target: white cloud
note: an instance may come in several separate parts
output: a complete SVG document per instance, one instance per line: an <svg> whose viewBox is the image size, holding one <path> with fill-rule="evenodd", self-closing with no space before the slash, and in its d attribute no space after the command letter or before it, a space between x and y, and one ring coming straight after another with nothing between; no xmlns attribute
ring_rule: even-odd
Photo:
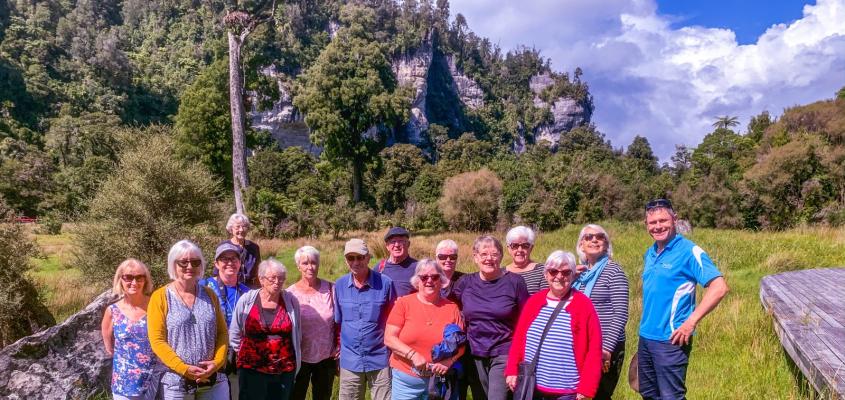
<svg viewBox="0 0 845 400"><path fill-rule="evenodd" d="M832 97L845 83L845 0L818 0L816 5L805 5L802 18L788 24L773 25L752 45L738 45L732 30L696 26L672 28L672 17L657 14L653 0L625 1L555 0L525 0L498 5L485 0L451 0L452 13L462 13L467 18L470 28L507 50L522 44L536 47L552 60L554 68L569 71L580 65L595 97L596 110L593 120L617 147L628 145L636 134L647 136L658 156L667 161L676 144L698 145L717 115L734 115L744 122L765 109L776 116L787 107Z"/></svg>

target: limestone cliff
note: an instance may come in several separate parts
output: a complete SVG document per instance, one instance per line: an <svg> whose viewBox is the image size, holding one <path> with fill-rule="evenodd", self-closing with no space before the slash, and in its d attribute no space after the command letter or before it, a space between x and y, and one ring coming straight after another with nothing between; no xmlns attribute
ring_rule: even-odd
<svg viewBox="0 0 845 400"><path fill-rule="evenodd" d="M540 96L544 89L554 84L554 80L548 73L542 73L530 78L530 88L534 95L533 102L535 107L549 109L552 115L552 122L536 127L532 133L534 143L547 142L555 150L560 140L561 135L579 126L589 125L593 110L590 101L580 101L572 98L562 97L555 98L552 105L547 104ZM518 142L524 143L524 139Z"/></svg>

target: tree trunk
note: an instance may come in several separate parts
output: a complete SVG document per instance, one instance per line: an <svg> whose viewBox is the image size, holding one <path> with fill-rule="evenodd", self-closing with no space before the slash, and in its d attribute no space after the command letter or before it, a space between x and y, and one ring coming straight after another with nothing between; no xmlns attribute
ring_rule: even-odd
<svg viewBox="0 0 845 400"><path fill-rule="evenodd" d="M248 186L248 175L246 161L245 128L245 112L243 102L243 73L241 69L241 49L243 38L229 30L228 35L229 59L229 89L232 132L232 159L235 206L238 213L245 213L243 195Z"/></svg>
<svg viewBox="0 0 845 400"><path fill-rule="evenodd" d="M352 163L353 173L353 203L356 204L360 201L361 193L363 169L363 161L359 160L355 158Z"/></svg>

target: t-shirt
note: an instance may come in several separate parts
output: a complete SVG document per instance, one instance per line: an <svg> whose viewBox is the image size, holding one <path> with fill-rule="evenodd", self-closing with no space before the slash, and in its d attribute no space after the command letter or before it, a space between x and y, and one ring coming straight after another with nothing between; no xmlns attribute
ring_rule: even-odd
<svg viewBox="0 0 845 400"><path fill-rule="evenodd" d="M683 324L694 310L696 284L706 286L714 279L722 275L703 249L678 233L666 246L661 253L657 255L657 244L650 247L644 255L643 286L643 310L639 334L646 339L661 341L669 340L673 331Z"/></svg>
<svg viewBox="0 0 845 400"><path fill-rule="evenodd" d="M514 272L522 277L525 281L529 295L532 295L537 292L548 287L548 283L544 274L544 264L539 264L538 262L532 270L521 272Z"/></svg>
<svg viewBox="0 0 845 400"><path fill-rule="evenodd" d="M446 299L441 299L437 305L423 303L415 293L398 298L387 319L387 324L399 327L400 331L398 337L401 342L409 346L419 354L425 358L427 362L431 362L431 349L443 340L443 332L446 325L455 324L462 326L460 311L455 303ZM417 376L412 370L412 365L408 360L392 352L390 359L390 366L412 376Z"/></svg>
<svg viewBox="0 0 845 400"><path fill-rule="evenodd" d="M302 333L301 348L302 361L314 364L331 357L335 348L336 328L334 320L334 307L331 283L322 280L319 290L313 293L306 293L300 290L296 284L289 286L286 290L299 300L300 308L300 324Z"/></svg>
<svg viewBox="0 0 845 400"><path fill-rule="evenodd" d="M392 280L396 290L396 295L399 297L406 295L410 293L416 292L416 288L411 285L410 281L415 272L417 260L409 256L399 263L398 264L390 262L387 258L384 261L384 268L379 272L381 272Z"/></svg>
<svg viewBox="0 0 845 400"><path fill-rule="evenodd" d="M490 357L508 354L514 329L516 325L521 308L529 296L524 280L517 274L503 270L503 275L496 279L489 281L482 280L479 273L467 274L456 283L453 293L462 308L471 353L475 356L482 357Z"/></svg>

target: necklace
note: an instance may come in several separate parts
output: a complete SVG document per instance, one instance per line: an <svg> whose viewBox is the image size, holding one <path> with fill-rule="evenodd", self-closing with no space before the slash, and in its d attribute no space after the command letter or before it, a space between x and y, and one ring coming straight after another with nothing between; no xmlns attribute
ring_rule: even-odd
<svg viewBox="0 0 845 400"><path fill-rule="evenodd" d="M425 299L421 296L418 291L417 296L418 300L422 303L426 311L425 316L427 326L432 326L433 324L432 310L431 309L432 307L436 307L439 299L432 302Z"/></svg>
<svg viewBox="0 0 845 400"><path fill-rule="evenodd" d="M189 307L187 302L180 292L179 285L174 284L174 290L189 312L189 316L188 321L189 324L196 324L196 318L194 314L194 307L196 303L196 299L197 295L195 295L194 302ZM184 291L187 293L187 290Z"/></svg>

